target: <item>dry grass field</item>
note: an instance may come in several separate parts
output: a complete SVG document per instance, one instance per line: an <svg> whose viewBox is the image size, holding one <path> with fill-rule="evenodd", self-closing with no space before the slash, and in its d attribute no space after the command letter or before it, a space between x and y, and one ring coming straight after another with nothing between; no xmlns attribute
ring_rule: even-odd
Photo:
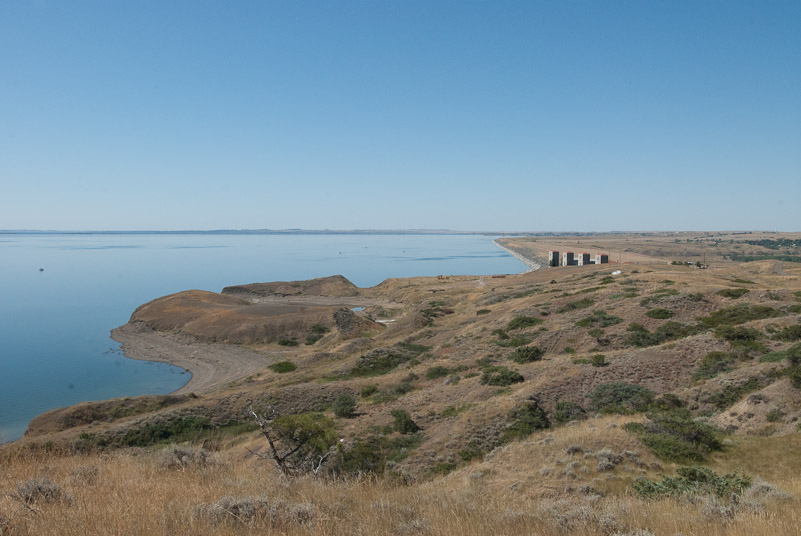
<svg viewBox="0 0 801 536"><path fill-rule="evenodd" d="M231 294L181 293L152 302L136 310L131 322L148 335L147 346L189 364L202 348L225 354L227 347L262 360L263 366L229 376L227 383L193 393L87 403L51 412L33 421L25 438L0 448L0 534L188 534L677 535L784 535L801 533L801 264L772 259L743 263L730 260L730 255L797 255L792 246L741 242L799 238L794 235L712 235L729 249L707 254L708 269L670 263L691 260L708 249L711 232L690 235L615 235L505 239L502 245L531 257L542 247L559 249L574 239L592 253L628 244L632 257L621 264L544 269L519 275L392 279L370 289L356 289L340 279L238 287ZM312 461L328 453L316 477L306 462L290 476L278 470L263 430L286 446L301 437ZM268 420L258 427L250 409Z"/></svg>

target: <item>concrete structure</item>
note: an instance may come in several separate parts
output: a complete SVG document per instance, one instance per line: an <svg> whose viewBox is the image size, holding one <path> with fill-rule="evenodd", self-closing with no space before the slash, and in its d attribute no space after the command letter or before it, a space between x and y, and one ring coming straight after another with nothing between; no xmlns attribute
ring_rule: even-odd
<svg viewBox="0 0 801 536"><path fill-rule="evenodd" d="M572 252L566 252L562 254L562 266L570 266L577 265L577 261L574 257L574 253Z"/></svg>
<svg viewBox="0 0 801 536"><path fill-rule="evenodd" d="M590 259L590 254L585 252L579 254L577 261L579 266L594 264Z"/></svg>
<svg viewBox="0 0 801 536"><path fill-rule="evenodd" d="M608 254L596 254L595 264L605 264L609 262Z"/></svg>
<svg viewBox="0 0 801 536"><path fill-rule="evenodd" d="M549 252L548 257L548 265L551 267L558 267L560 263L559 258L559 251L558 251L553 250Z"/></svg>

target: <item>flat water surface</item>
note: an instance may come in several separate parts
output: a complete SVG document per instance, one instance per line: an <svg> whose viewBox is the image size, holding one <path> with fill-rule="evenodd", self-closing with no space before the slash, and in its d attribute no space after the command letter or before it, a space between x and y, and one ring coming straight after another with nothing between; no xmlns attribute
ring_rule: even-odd
<svg viewBox="0 0 801 536"><path fill-rule="evenodd" d="M110 336L110 330L125 323L137 306L161 296L190 288L219 292L225 286L269 281L298 280L341 274L360 287L373 286L390 277L516 273L527 267L493 244L491 237L452 235L252 235L230 234L0 234L0 442L19 439L32 418L47 410L84 401L147 394L165 394L181 387L190 377L182 369L165 364L126 359Z"/></svg>

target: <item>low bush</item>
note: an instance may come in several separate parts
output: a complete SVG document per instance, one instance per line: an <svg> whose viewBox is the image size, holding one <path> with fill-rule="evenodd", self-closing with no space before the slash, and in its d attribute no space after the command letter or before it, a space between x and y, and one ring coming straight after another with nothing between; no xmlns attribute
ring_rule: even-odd
<svg viewBox="0 0 801 536"><path fill-rule="evenodd" d="M645 411L653 399L653 393L648 389L642 386L638 385L620 382L608 383L598 385L590 395L590 402L593 409L602 413L618 413L625 414L634 412Z"/></svg>
<svg viewBox="0 0 801 536"><path fill-rule="evenodd" d="M507 326L507 330L514 330L526 328L535 326L540 324L544 321L538 318L527 316L519 316L511 320Z"/></svg>
<svg viewBox="0 0 801 536"><path fill-rule="evenodd" d="M479 382L484 385L497 386L507 386L525 381L524 377L516 371L500 366L489 366L484 369Z"/></svg>
<svg viewBox="0 0 801 536"><path fill-rule="evenodd" d="M658 409L647 414L648 420L643 423L627 423L624 428L635 435L657 456L663 460L682 463L703 461L708 453L722 449L722 443L720 439L721 432L712 426L695 421L687 408L674 408L667 409Z"/></svg>
<svg viewBox="0 0 801 536"><path fill-rule="evenodd" d="M757 390L762 386L759 380L755 377L748 378L748 380L734 384L727 385L724 389L708 396L705 401L712 404L719 410L724 410L736 403L747 393Z"/></svg>
<svg viewBox="0 0 801 536"><path fill-rule="evenodd" d="M289 361L281 361L268 366L273 372L280 373L286 373L291 372L297 369L296 365Z"/></svg>
<svg viewBox="0 0 801 536"><path fill-rule="evenodd" d="M556 405L552 418L554 423L560 425L566 424L568 422L586 419L587 417L586 411L577 403L572 401L559 401Z"/></svg>
<svg viewBox="0 0 801 536"><path fill-rule="evenodd" d="M674 313L668 309L660 308L650 309L645 315L654 319L668 319L673 317Z"/></svg>
<svg viewBox="0 0 801 536"><path fill-rule="evenodd" d="M712 312L707 316L698 319L702 325L708 328L712 328L723 325L737 325L751 321L782 316L781 312L771 307L767 306L755 305L747 303L742 303L731 307Z"/></svg>
<svg viewBox="0 0 801 536"><path fill-rule="evenodd" d="M299 342L294 338L282 338L277 341L277 344L284 346L294 347L299 345Z"/></svg>
<svg viewBox="0 0 801 536"><path fill-rule="evenodd" d="M359 377L380 375L385 374L393 370L401 364L411 361L430 349L430 347L411 343L399 343L394 346L374 349L363 355L350 371L351 376Z"/></svg>
<svg viewBox="0 0 801 536"><path fill-rule="evenodd" d="M531 338L521 335L516 335L512 337L508 337L504 340L500 340L496 341L496 345L503 347L509 347L516 348L527 345L532 342Z"/></svg>
<svg viewBox="0 0 801 536"><path fill-rule="evenodd" d="M584 298L573 302L570 302L557 309L557 313L563 313L581 309L586 308L591 306L595 303L593 299L588 298Z"/></svg>
<svg viewBox="0 0 801 536"><path fill-rule="evenodd" d="M737 299L743 296L748 293L749 293L749 289L741 288L733 288L729 289L725 289L719 290L716 294L724 297L733 299Z"/></svg>
<svg viewBox="0 0 801 536"><path fill-rule="evenodd" d="M408 412L408 411L401 409L395 409L390 412L394 420L393 425L394 430L402 434L412 434L420 430L419 426L414 421Z"/></svg>
<svg viewBox="0 0 801 536"><path fill-rule="evenodd" d="M774 339L787 342L791 342L801 340L801 324L797 324L789 327L784 328L773 336Z"/></svg>
<svg viewBox="0 0 801 536"><path fill-rule="evenodd" d="M374 385L370 385L363 387L360 392L360 396L364 398L366 398L374 394L378 391L378 387Z"/></svg>
<svg viewBox="0 0 801 536"><path fill-rule="evenodd" d="M50 504L60 502L66 502L70 500L69 495L61 489L59 485L53 482L46 476L44 477L32 479L16 485L16 490L10 495L27 505L40 504Z"/></svg>
<svg viewBox="0 0 801 536"><path fill-rule="evenodd" d="M576 322L576 325L580 327L588 327L603 328L612 326L621 323L622 319L616 316L610 315L603 311L594 311L592 314Z"/></svg>
<svg viewBox="0 0 801 536"><path fill-rule="evenodd" d="M536 431L548 428L550 427L550 423L545 413L535 401L531 400L527 400L509 413L510 424L501 436L500 441L504 443L526 437Z"/></svg>
<svg viewBox="0 0 801 536"><path fill-rule="evenodd" d="M355 396L346 393L339 396L334 400L332 407L334 413L337 417L346 418L351 418L354 414L357 403Z"/></svg>
<svg viewBox="0 0 801 536"><path fill-rule="evenodd" d="M694 375L694 379L707 379L715 377L717 374L731 370L736 360L733 355L723 352L715 351L707 354L702 360L697 371Z"/></svg>
<svg viewBox="0 0 801 536"><path fill-rule="evenodd" d="M605 355L601 354L593 354L590 359L592 366L597 367L602 367L607 365L607 364L605 360Z"/></svg>
<svg viewBox="0 0 801 536"><path fill-rule="evenodd" d="M713 495L719 498L727 499L741 495L743 491L751 485L751 478L735 473L721 476L710 469L694 465L693 466L677 468L678 477L663 476L661 481L654 481L641 477L631 485L641 497L648 499L656 499L664 497L670 497L677 498L683 496Z"/></svg>
<svg viewBox="0 0 801 536"><path fill-rule="evenodd" d="M451 373L451 369L447 367L441 366L435 366L429 368L426 372L426 378L431 379L437 379L446 376Z"/></svg>
<svg viewBox="0 0 801 536"><path fill-rule="evenodd" d="M480 309L476 311L476 315L478 316L485 315L491 313L491 310L489 309Z"/></svg>
<svg viewBox="0 0 801 536"><path fill-rule="evenodd" d="M536 346L525 346L516 349L511 355L510 359L515 362L521 364L528 363L541 360L545 353L545 350Z"/></svg>
<svg viewBox="0 0 801 536"><path fill-rule="evenodd" d="M733 348L742 349L748 351L758 351L766 353L768 349L760 341L765 335L759 330L741 326L728 326L724 325L715 328L715 335L729 342Z"/></svg>
<svg viewBox="0 0 801 536"><path fill-rule="evenodd" d="M657 345L667 341L674 340L697 334L702 329L698 326L669 321L650 333L642 324L631 323L628 328L628 336L626 340L627 344L639 347L645 347Z"/></svg>

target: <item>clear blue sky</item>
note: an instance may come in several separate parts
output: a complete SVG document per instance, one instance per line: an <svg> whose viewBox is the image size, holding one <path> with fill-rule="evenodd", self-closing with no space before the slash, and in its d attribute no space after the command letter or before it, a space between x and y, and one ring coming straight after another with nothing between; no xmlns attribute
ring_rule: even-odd
<svg viewBox="0 0 801 536"><path fill-rule="evenodd" d="M432 228L503 231L749 229L801 230L801 1L785 1L458 1L112 1L0 0L0 229L13 229Z"/></svg>

